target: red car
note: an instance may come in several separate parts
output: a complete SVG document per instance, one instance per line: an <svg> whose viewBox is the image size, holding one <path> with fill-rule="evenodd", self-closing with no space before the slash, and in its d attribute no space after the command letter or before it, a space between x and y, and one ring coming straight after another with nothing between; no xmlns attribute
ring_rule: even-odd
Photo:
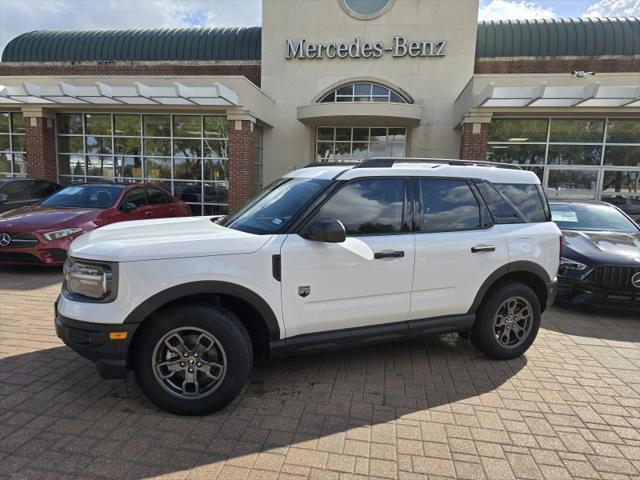
<svg viewBox="0 0 640 480"><path fill-rule="evenodd" d="M149 184L110 184L86 183L88 184L75 184L58 191L38 204L20 208L0 214L0 264L38 264L50 266L62 265L66 259L66 252L72 241L84 232L109 224L122 221L191 216L190 207L159 187Z"/></svg>

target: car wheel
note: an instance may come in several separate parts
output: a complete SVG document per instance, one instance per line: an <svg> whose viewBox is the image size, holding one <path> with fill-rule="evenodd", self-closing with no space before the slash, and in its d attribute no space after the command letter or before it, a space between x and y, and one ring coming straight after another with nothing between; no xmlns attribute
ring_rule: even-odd
<svg viewBox="0 0 640 480"><path fill-rule="evenodd" d="M479 310L475 324L471 332L471 339L476 348L490 357L496 359L510 359L522 355L531 345L537 336L541 319L540 301L534 291L525 284L514 282L509 282L500 285L489 292Z"/></svg>
<svg viewBox="0 0 640 480"><path fill-rule="evenodd" d="M204 415L220 409L233 400L243 388L249 378L253 359L250 337L242 324L232 312L219 306L204 304L189 304L168 308L153 316L141 336L134 353L134 368L137 380L146 396L159 407L173 413L184 415Z"/></svg>

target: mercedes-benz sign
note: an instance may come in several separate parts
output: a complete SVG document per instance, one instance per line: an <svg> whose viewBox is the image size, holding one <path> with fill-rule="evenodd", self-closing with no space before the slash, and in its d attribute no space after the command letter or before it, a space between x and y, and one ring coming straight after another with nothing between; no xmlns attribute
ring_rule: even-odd
<svg viewBox="0 0 640 480"><path fill-rule="evenodd" d="M633 286L640 289L640 272L638 272L632 277L631 281Z"/></svg>

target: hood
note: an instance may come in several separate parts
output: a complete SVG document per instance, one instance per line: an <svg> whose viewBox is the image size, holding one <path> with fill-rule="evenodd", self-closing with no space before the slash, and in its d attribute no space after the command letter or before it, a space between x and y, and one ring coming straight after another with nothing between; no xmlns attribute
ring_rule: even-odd
<svg viewBox="0 0 640 480"><path fill-rule="evenodd" d="M569 258L590 264L608 264L617 265L635 263L640 264L640 232L633 233L595 231L564 231L564 242L565 252ZM571 252L583 258L575 258Z"/></svg>
<svg viewBox="0 0 640 480"><path fill-rule="evenodd" d="M98 209L77 209L71 208L49 207L36 205L24 207L0 214L0 231L30 232L58 230L64 228L81 226L96 219L102 211Z"/></svg>
<svg viewBox="0 0 640 480"><path fill-rule="evenodd" d="M210 217L186 217L151 220L131 221L116 223L86 233L74 240L68 254L73 257L105 261L123 262L233 254L245 254L257 251L269 240L270 236L260 236L226 228L212 222Z"/></svg>

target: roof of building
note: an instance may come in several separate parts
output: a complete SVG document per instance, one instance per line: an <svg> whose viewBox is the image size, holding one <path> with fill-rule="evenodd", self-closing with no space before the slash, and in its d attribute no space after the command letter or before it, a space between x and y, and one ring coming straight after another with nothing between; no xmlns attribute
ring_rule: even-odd
<svg viewBox="0 0 640 480"><path fill-rule="evenodd" d="M20 35L9 42L3 51L2 62L69 62L92 61L187 61L261 60L261 27L249 27L247 28L185 28L90 30L82 31L33 31Z"/></svg>
<svg viewBox="0 0 640 480"><path fill-rule="evenodd" d="M258 61L261 57L261 27L242 28L203 28L135 29L68 31L34 31L23 34L10 41L5 48L1 59L5 62L160 61ZM478 30L476 55L480 58L515 57L602 56L625 56L640 55L640 17L624 18L523 20L480 22Z"/></svg>
<svg viewBox="0 0 640 480"><path fill-rule="evenodd" d="M627 18L594 18L572 19L524 20L492 21L479 23L476 56L480 58L507 57L547 57L570 56L625 56L640 55L640 18L631 17Z"/></svg>

